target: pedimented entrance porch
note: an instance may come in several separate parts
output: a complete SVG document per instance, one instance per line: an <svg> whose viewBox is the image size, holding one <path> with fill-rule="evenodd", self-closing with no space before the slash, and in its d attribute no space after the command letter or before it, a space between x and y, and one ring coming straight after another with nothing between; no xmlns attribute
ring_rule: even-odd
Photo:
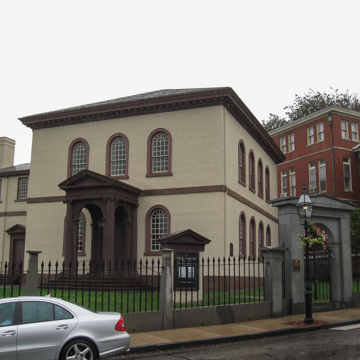
<svg viewBox="0 0 360 360"><path fill-rule="evenodd" d="M78 252L78 236L79 216L82 210L86 208L91 217L91 260L95 262L115 263L120 260L136 260L137 256L137 214L138 200L141 190L132 186L106 176L88 170L84 170L59 184L60 189L66 191L66 200L63 202L67 205L64 235L64 253L65 263L76 264Z"/></svg>

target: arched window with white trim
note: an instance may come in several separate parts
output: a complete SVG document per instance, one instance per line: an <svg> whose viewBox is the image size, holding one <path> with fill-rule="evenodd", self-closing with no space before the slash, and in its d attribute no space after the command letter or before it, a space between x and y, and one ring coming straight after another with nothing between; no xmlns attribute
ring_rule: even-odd
<svg viewBox="0 0 360 360"><path fill-rule="evenodd" d="M149 210L146 217L146 227L145 250L145 255L161 255L160 250L160 245L157 240L170 233L170 213L165 207L160 205L156 205Z"/></svg>
<svg viewBox="0 0 360 360"><path fill-rule="evenodd" d="M128 140L126 136L122 134L114 134L109 140L107 146L107 154L106 175L109 176L119 178L128 178L128 162L129 144Z"/></svg>
<svg viewBox="0 0 360 360"><path fill-rule="evenodd" d="M80 172L88 168L89 146L85 139L77 139L72 142L69 148L68 169L68 177L75 175Z"/></svg>
<svg viewBox="0 0 360 360"><path fill-rule="evenodd" d="M148 140L148 155L147 176L157 176L172 175L171 170L172 141L171 135L167 130L163 129L158 129L153 131Z"/></svg>

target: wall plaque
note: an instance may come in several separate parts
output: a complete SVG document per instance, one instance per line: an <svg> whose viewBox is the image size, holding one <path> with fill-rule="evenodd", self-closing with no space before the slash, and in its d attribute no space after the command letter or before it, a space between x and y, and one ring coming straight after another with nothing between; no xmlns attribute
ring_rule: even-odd
<svg viewBox="0 0 360 360"><path fill-rule="evenodd" d="M296 272L300 272L300 260L293 260L293 271Z"/></svg>

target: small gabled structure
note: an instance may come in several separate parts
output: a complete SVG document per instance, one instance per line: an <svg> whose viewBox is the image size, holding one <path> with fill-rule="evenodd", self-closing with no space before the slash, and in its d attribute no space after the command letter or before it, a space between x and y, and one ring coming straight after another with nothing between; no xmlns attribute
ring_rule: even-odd
<svg viewBox="0 0 360 360"><path fill-rule="evenodd" d="M167 248L175 251L175 253L179 252L186 253L195 253L204 252L205 246L212 241L190 229L186 229L188 230L179 231L169 234L163 237L157 241L161 244L161 248L163 249Z"/></svg>

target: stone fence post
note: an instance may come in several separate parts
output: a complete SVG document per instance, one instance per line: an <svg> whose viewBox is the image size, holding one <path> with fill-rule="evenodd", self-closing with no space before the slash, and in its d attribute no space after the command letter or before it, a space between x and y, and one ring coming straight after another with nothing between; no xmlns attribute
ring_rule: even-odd
<svg viewBox="0 0 360 360"><path fill-rule="evenodd" d="M162 255L162 267L161 276L160 289L159 310L163 312L162 328L163 330L170 329L174 328L173 300L173 294L172 263L172 255L173 250L169 249L161 249Z"/></svg>
<svg viewBox="0 0 360 360"><path fill-rule="evenodd" d="M28 265L28 267L26 283L26 287L25 294L28 296L37 296L38 294L38 255L43 251L35 250L27 250L29 251L25 251L29 254Z"/></svg>
<svg viewBox="0 0 360 360"><path fill-rule="evenodd" d="M265 301L271 301L272 318L280 317L284 316L283 301L283 279L282 266L283 256L286 250L286 249L282 247L278 247L274 248L266 246L259 250L264 254L265 272Z"/></svg>

